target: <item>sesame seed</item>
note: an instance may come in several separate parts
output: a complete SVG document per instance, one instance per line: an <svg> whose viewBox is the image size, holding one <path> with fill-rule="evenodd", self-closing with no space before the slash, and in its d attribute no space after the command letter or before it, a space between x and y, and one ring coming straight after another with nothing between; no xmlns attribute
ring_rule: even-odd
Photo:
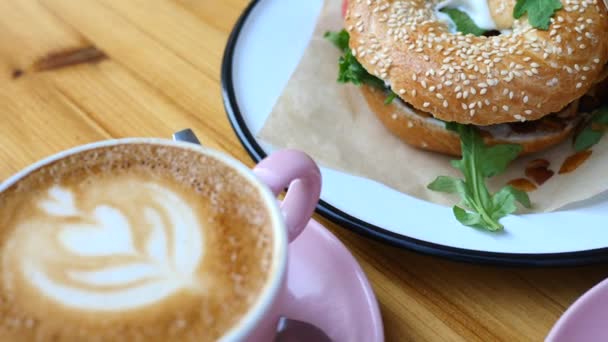
<svg viewBox="0 0 608 342"><path fill-rule="evenodd" d="M549 29L544 36L535 28L516 19L512 32L493 37L480 37L449 32L443 27L435 25L434 8L439 1L351 0L362 5L354 6L352 16L346 18L350 32L355 29L360 32L367 31L352 41L360 46L353 47L353 52L371 73L392 84L401 96L408 93L415 97L416 89L424 89L426 102L422 101L424 108L433 108L436 104L427 97L434 94L444 108L451 106L447 99L456 96L459 101L451 105L459 111L458 102L466 102L464 110L490 111L510 110L509 106L492 106L502 87L505 99L527 104L534 100L522 91L508 89L510 83L516 80L518 85L528 82L537 83L541 76L555 74L554 78L545 81L547 87L557 87L565 73L571 74L577 89L588 83L592 76L591 72L597 70L604 62L600 55L592 59L592 63L567 65L562 60L570 55L577 57L583 48L591 50L601 45L594 16L568 13L574 11L599 11L598 0L562 0L564 11L552 17ZM412 73L412 79L417 85L408 80L388 80L394 60L398 67L404 67L404 57L394 54L395 49L386 44L384 34L388 35L395 45L404 47L407 59L411 58L414 66L424 59L426 67ZM530 109L513 106L513 112L529 115ZM500 88L492 92L488 90L500 84ZM367 12L363 10L364 3L370 8Z"/></svg>

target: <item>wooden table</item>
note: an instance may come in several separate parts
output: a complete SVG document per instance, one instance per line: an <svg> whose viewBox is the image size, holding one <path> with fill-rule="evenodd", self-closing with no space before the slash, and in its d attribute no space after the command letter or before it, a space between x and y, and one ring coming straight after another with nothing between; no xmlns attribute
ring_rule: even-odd
<svg viewBox="0 0 608 342"><path fill-rule="evenodd" d="M249 165L253 164L235 136L225 115L220 94L220 65L225 43L234 22L247 4L247 0L0 0L0 180L5 178L29 164L45 156L76 145L109 138L137 136L169 137L176 130L191 126L208 146L227 152ZM342 240L361 263L375 289L383 315L387 340L452 340L493 341L542 340L556 320L579 295L608 275L608 268L604 265L566 269L528 269L491 267L456 263L397 249L367 239L322 219L318 218ZM58 68L68 58L89 62Z"/></svg>

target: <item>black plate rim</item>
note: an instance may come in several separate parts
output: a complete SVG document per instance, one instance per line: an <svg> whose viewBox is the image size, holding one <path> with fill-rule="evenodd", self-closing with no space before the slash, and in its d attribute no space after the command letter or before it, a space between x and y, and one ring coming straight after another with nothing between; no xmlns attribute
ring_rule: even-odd
<svg viewBox="0 0 608 342"><path fill-rule="evenodd" d="M401 235L363 221L334 207L321 199L316 209L319 214L341 226L373 239L401 248L407 249L424 254L462 262L476 263L506 266L529 266L533 267L574 266L604 262L608 261L608 248L591 249L583 251L559 253L509 253L489 252L459 248L437 244ZM262 0L252 0L238 19L228 39L223 56L221 71L221 83L224 106L231 125L244 148L256 163L266 157L266 153L257 142L254 136L247 126L238 105L233 80L233 58L240 34L246 22L253 10Z"/></svg>

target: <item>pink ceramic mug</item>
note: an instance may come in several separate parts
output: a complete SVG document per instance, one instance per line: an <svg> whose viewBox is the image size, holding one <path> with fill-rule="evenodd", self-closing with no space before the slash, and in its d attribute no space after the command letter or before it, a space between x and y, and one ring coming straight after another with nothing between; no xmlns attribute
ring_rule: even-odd
<svg viewBox="0 0 608 342"><path fill-rule="evenodd" d="M214 157L238 172L260 191L262 197L271 215L273 238L271 270L268 281L260 293L257 300L239 322L220 339L224 341L271 341L276 334L277 324L284 311L287 291L286 282L288 246L305 228L313 213L319 198L321 186L321 176L317 165L304 153L292 150L285 150L276 152L258 164L252 171L240 162L222 153L191 143L161 139L139 138L130 138L104 141L74 148L57 154L40 161L23 170L0 184L0 193L6 190L37 169L65 158L88 150L126 144L150 144L177 147ZM285 199L280 207L276 197L279 193L289 186Z"/></svg>
<svg viewBox="0 0 608 342"><path fill-rule="evenodd" d="M273 276L277 285L272 297L268 297L269 301L266 309L253 316L259 321L252 325L251 333L243 332L242 339L249 341L271 341L276 333L277 324L285 309L287 288L286 281L287 245L295 240L307 225L313 213L320 196L321 186L321 175L318 167L306 154L293 150L284 150L273 153L263 160L253 169L253 173L267 186L275 196L288 187L289 188L280 208L284 226L275 232L275 238L279 234L287 233L287 238L282 240L288 242L280 248L284 251L279 258L283 264L281 272L276 272Z"/></svg>

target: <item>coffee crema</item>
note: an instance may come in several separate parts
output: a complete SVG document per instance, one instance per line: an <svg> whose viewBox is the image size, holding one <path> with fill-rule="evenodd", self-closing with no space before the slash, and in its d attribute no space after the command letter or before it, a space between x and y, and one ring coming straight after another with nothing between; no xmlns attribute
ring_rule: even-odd
<svg viewBox="0 0 608 342"><path fill-rule="evenodd" d="M140 143L104 147L77 153L34 171L0 194L0 340L134 340L157 341L165 340L198 341L216 340L232 328L255 302L270 277L273 239L270 212L258 188L237 171L213 157L178 147Z"/></svg>

